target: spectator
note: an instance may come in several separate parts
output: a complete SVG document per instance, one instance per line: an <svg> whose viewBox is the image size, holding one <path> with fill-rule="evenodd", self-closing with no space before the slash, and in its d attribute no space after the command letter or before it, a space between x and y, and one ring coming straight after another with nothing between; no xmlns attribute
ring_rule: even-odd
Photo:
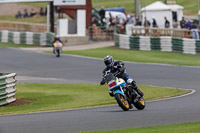
<svg viewBox="0 0 200 133"><path fill-rule="evenodd" d="M182 19L180 22L180 27L182 28L186 28L186 22L183 16Z"/></svg>
<svg viewBox="0 0 200 133"><path fill-rule="evenodd" d="M185 24L185 28L191 30L192 28L192 26L190 20Z"/></svg>
<svg viewBox="0 0 200 133"><path fill-rule="evenodd" d="M147 19L145 16L144 21L144 27L150 27L151 25L150 21L148 20Z"/></svg>
<svg viewBox="0 0 200 133"><path fill-rule="evenodd" d="M22 17L26 18L29 17L27 9L24 9L24 16Z"/></svg>
<svg viewBox="0 0 200 133"><path fill-rule="evenodd" d="M105 18L105 11L103 6L102 5L100 12L99 10L99 14L101 18L101 22L104 26L104 21L103 21Z"/></svg>
<svg viewBox="0 0 200 133"><path fill-rule="evenodd" d="M157 23L155 19L155 17L152 17L153 20L152 25L154 28L159 26L156 25L158 24Z"/></svg>
<svg viewBox="0 0 200 133"><path fill-rule="evenodd" d="M16 15L16 18L22 18L22 16L21 11L18 11Z"/></svg>
<svg viewBox="0 0 200 133"><path fill-rule="evenodd" d="M45 14L43 8L41 6L40 11L40 16L44 16Z"/></svg>
<svg viewBox="0 0 200 133"><path fill-rule="evenodd" d="M135 25L136 24L136 20L133 14L132 14L128 22L130 24L134 24Z"/></svg>
<svg viewBox="0 0 200 133"><path fill-rule="evenodd" d="M115 21L116 26L118 24L120 24L120 20L118 16L116 16Z"/></svg>
<svg viewBox="0 0 200 133"><path fill-rule="evenodd" d="M126 13L125 12L126 20L126 22L127 24L130 18L130 15Z"/></svg>
<svg viewBox="0 0 200 133"><path fill-rule="evenodd" d="M173 28L178 28L178 24L177 21L174 21L173 24Z"/></svg>
<svg viewBox="0 0 200 133"><path fill-rule="evenodd" d="M169 28L170 26L170 22L166 19L168 18L164 17L165 21L165 28Z"/></svg>
<svg viewBox="0 0 200 133"><path fill-rule="evenodd" d="M34 17L36 14L37 13L33 10L35 9L31 9L30 17Z"/></svg>
<svg viewBox="0 0 200 133"><path fill-rule="evenodd" d="M142 26L142 22L140 21L138 17L136 17L136 24L134 25L138 26Z"/></svg>
<svg viewBox="0 0 200 133"><path fill-rule="evenodd" d="M197 25L193 22L191 24L191 29L197 29Z"/></svg>
<svg viewBox="0 0 200 133"><path fill-rule="evenodd" d="M148 35L149 33L149 29L148 29L151 25L150 21L148 20L147 19L145 16L144 21L145 33L145 35Z"/></svg>
<svg viewBox="0 0 200 133"><path fill-rule="evenodd" d="M123 24L124 34L126 32L126 28L127 20L125 19L123 19Z"/></svg>
<svg viewBox="0 0 200 133"><path fill-rule="evenodd" d="M114 26L115 25L114 22L114 18L113 18L111 13L109 11L109 22L110 22L109 26Z"/></svg>

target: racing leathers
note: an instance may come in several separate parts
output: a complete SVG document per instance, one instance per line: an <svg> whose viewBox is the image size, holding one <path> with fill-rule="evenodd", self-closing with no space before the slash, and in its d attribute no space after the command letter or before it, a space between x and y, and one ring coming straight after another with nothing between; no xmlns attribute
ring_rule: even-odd
<svg viewBox="0 0 200 133"><path fill-rule="evenodd" d="M135 81L132 79L130 77L126 72L126 69L123 62L121 61L115 61L113 65L112 66L108 66L103 70L103 74L105 74L106 71L109 71L113 73L116 77L121 78L128 84L133 86L131 87L142 97L144 95L138 88ZM101 85L105 84L105 80L104 77L100 83ZM111 96L112 94L112 92L108 92L110 93Z"/></svg>

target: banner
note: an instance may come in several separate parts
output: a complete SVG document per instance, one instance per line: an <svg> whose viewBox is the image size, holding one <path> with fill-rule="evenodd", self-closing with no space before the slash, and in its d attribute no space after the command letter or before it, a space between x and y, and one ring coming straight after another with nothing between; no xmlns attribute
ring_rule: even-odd
<svg viewBox="0 0 200 133"><path fill-rule="evenodd" d="M0 3L9 3L22 2L43 2L54 1L52 0L0 0ZM56 0L56 1L57 1L58 0Z"/></svg>
<svg viewBox="0 0 200 133"><path fill-rule="evenodd" d="M54 5L56 6L67 5L71 5L69 6L74 5L86 5L86 0L54 0Z"/></svg>

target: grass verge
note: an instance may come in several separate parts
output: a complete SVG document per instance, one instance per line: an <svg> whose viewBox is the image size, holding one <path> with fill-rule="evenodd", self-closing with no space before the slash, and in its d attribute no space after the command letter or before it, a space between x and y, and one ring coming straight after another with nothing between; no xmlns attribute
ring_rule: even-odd
<svg viewBox="0 0 200 133"><path fill-rule="evenodd" d="M29 48L38 47L40 46L30 45L24 44L20 44L6 43L0 43L0 47L10 47L19 48L23 47L24 48Z"/></svg>
<svg viewBox="0 0 200 133"><path fill-rule="evenodd" d="M0 108L0 115L13 114L25 113L36 112L49 111L69 109L88 107L103 105L117 104L115 103L117 102L113 98L109 96L107 86L101 86L100 88L99 84L17 84L16 89L17 87L17 96L16 94L17 99L25 99L27 100L29 104L20 105L16 106L4 106ZM173 89L161 87L156 87L144 85L139 85L139 88L144 92L145 96L144 95L145 100L152 100L174 96L184 94L189 92L187 90L177 89Z"/></svg>
<svg viewBox="0 0 200 133"><path fill-rule="evenodd" d="M48 4L48 2L22 2L21 4L25 5L29 5L41 8L42 6L42 8L46 8Z"/></svg>
<svg viewBox="0 0 200 133"><path fill-rule="evenodd" d="M196 122L194 123L189 123L179 124L163 126L147 127L138 128L128 129L117 130L105 131L87 132L90 133L200 133L200 122Z"/></svg>
<svg viewBox="0 0 200 133"><path fill-rule="evenodd" d="M21 22L32 23L44 23L45 24L47 20L47 18L45 17L39 17L35 18L35 17L21 18L21 19L14 17L16 16L6 15L2 15L4 16L0 16L0 20L7 21Z"/></svg>
<svg viewBox="0 0 200 133"><path fill-rule="evenodd" d="M193 55L178 53L163 52L157 51L143 51L129 50L121 49L114 47L109 47L105 48L102 48L86 50L67 51L63 51L62 53L67 54L71 54L85 56L101 58L103 59L106 55L112 55L116 60L129 61L133 62L152 63L156 63L169 64L176 65L195 66L200 66L200 56L198 55Z"/></svg>

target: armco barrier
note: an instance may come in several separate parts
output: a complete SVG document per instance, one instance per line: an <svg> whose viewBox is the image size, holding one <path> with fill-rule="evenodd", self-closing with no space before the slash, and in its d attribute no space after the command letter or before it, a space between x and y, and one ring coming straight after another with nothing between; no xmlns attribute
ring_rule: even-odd
<svg viewBox="0 0 200 133"><path fill-rule="evenodd" d="M0 31L0 42L8 43L21 44L33 45L44 46L51 46L54 39L54 34L49 32L48 34L47 32L41 33L25 32L14 32L3 30L4 31Z"/></svg>
<svg viewBox="0 0 200 133"><path fill-rule="evenodd" d="M16 84L15 76L16 78L16 73L6 74L4 74L0 73L0 106L8 104L13 102L16 101L15 95L16 93L15 84L16 86L15 82Z"/></svg>
<svg viewBox="0 0 200 133"><path fill-rule="evenodd" d="M153 50L157 50L169 52L179 52L187 54L199 54L200 52L200 40L191 39L183 38L165 37L167 36L156 37L138 36L133 36L118 34L114 34L115 40L115 45L119 47L124 49L143 50L148 51Z"/></svg>

